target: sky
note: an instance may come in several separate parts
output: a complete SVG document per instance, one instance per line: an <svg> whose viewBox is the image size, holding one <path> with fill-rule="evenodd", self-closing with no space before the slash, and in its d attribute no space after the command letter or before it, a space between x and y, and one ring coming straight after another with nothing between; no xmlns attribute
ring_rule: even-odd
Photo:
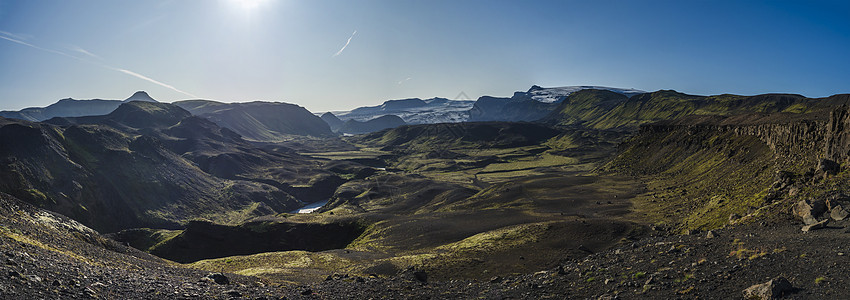
<svg viewBox="0 0 850 300"><path fill-rule="evenodd" d="M850 1L596 0L581 1L409 0L174 0L152 1L44 0L16 1L0 0L0 111L45 106L63 98L86 99L124 99L139 89L164 102L201 98L227 102L263 100L295 103L315 112L343 110L380 103L388 99L446 97L510 96L535 84L540 86L597 85L652 91L666 89L704 95L727 93L749 95L765 93L795 93L814 98L850 92Z"/></svg>

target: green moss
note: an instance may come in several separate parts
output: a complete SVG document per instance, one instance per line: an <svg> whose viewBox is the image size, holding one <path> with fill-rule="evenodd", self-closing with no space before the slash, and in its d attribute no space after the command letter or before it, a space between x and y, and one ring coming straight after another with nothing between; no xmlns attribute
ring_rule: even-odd
<svg viewBox="0 0 850 300"><path fill-rule="evenodd" d="M647 133L634 141L628 143L629 147L618 157L609 164L606 168L638 174L647 174L649 192L635 198L636 215L643 221L673 225L680 229L712 229L721 227L728 223L730 214L746 215L750 209L762 207L774 177L774 154L763 142L752 136L737 136L732 133L714 132L710 130L698 134L688 133L683 129L670 132Z"/></svg>
<svg viewBox="0 0 850 300"><path fill-rule="evenodd" d="M318 253L303 251L284 251L282 252L272 252L250 255L204 260L188 264L189 267L216 272L224 272L250 276L256 276L278 281L311 281L316 282L320 281L330 274L335 273L349 273L357 262L339 256L335 254L326 252Z"/></svg>

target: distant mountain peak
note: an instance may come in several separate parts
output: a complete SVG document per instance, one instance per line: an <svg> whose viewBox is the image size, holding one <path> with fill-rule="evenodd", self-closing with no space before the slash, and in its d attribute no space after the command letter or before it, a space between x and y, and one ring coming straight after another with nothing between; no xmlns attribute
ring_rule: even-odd
<svg viewBox="0 0 850 300"><path fill-rule="evenodd" d="M547 103L557 102L561 101L574 92L586 89L606 90L625 95L628 97L638 94L646 93L645 91L627 88L618 88L602 86L571 86L553 87L547 88L534 85L526 92L515 92L513 97L529 97L534 100Z"/></svg>
<svg viewBox="0 0 850 300"><path fill-rule="evenodd" d="M136 101L157 102L157 101L150 96L144 91L137 91L131 96L123 101L124 102Z"/></svg>
<svg viewBox="0 0 850 300"><path fill-rule="evenodd" d="M537 85L533 85L527 92L529 93L537 90L540 90L545 89Z"/></svg>

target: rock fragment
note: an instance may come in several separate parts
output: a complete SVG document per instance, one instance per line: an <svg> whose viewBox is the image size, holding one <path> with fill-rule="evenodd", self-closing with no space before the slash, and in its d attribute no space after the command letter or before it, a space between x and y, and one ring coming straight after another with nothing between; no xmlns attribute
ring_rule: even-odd
<svg viewBox="0 0 850 300"><path fill-rule="evenodd" d="M849 216L850 214L840 205L835 205L830 211L830 217L835 220L838 221L843 220Z"/></svg>
<svg viewBox="0 0 850 300"><path fill-rule="evenodd" d="M811 231L813 230L825 228L828 223L830 219L825 219L821 221L816 223L803 226L801 230L805 232Z"/></svg>

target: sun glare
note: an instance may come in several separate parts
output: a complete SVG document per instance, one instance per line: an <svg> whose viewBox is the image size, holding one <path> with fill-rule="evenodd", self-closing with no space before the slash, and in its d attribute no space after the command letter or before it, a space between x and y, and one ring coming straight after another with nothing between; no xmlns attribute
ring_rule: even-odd
<svg viewBox="0 0 850 300"><path fill-rule="evenodd" d="M249 10L257 8L262 2L265 2L265 0L230 0L233 2L238 6L243 9Z"/></svg>

